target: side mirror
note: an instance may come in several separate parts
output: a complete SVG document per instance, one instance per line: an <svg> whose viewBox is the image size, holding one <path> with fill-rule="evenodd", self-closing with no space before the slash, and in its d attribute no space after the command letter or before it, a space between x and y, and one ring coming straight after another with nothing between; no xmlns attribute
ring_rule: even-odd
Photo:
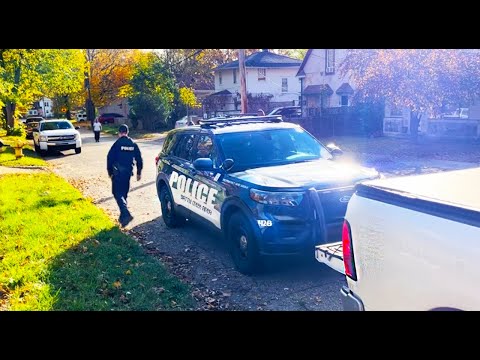
<svg viewBox="0 0 480 360"><path fill-rule="evenodd" d="M39 132L39 129L38 128L34 128L33 127L32 132Z"/></svg>
<svg viewBox="0 0 480 360"><path fill-rule="evenodd" d="M212 159L208 158L198 158L193 162L193 166L195 170L202 171L213 171L213 163Z"/></svg>
<svg viewBox="0 0 480 360"><path fill-rule="evenodd" d="M232 168L234 164L234 160L229 158L230 159L225 159L223 163L221 164L220 168L227 172Z"/></svg>
<svg viewBox="0 0 480 360"><path fill-rule="evenodd" d="M75 126L75 129L78 130L81 128L79 126Z"/></svg>
<svg viewBox="0 0 480 360"><path fill-rule="evenodd" d="M336 145L332 143L331 143L327 145L327 148L330 152L334 158L337 158L343 155L343 151Z"/></svg>

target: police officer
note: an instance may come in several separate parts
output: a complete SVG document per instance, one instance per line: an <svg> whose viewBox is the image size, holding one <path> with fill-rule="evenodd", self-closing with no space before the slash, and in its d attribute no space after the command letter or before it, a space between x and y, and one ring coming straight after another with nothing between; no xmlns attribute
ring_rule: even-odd
<svg viewBox="0 0 480 360"><path fill-rule="evenodd" d="M143 167L143 162L140 150L138 146L128 135L129 130L127 125L124 124L119 127L118 139L112 146L109 151L107 157L107 169L109 177L112 179L112 192L120 210L119 222L124 228L133 218L127 207L127 198L130 186L130 179L133 174L134 159L135 159L137 171L137 181L141 180L141 174Z"/></svg>

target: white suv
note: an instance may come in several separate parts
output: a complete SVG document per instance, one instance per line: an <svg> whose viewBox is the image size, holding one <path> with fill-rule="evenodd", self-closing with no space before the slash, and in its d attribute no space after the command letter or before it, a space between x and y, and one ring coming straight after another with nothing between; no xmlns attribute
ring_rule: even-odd
<svg viewBox="0 0 480 360"><path fill-rule="evenodd" d="M76 130L80 127L74 127L69 120L56 119L54 120L46 120L40 121L39 125L33 132L33 139L35 151L42 155L48 151L53 150L60 151L72 149L78 154L81 153L82 142L80 133Z"/></svg>

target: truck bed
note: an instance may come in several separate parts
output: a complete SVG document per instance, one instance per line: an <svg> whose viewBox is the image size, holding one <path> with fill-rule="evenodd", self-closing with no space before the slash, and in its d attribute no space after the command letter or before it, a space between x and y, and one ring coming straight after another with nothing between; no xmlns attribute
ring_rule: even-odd
<svg viewBox="0 0 480 360"><path fill-rule="evenodd" d="M320 245L316 246L315 251L315 256L318 261L325 264L335 270L343 274L345 274L343 259L342 241L333 243Z"/></svg>
<svg viewBox="0 0 480 360"><path fill-rule="evenodd" d="M477 187L480 182L480 168L370 181L357 185L355 193L350 200L345 217L350 225L355 274L355 280L347 276L349 292L347 300L352 296L361 300L364 310L438 310L445 309L478 310L480 306L480 294L473 285L480 282L478 263L480 256L480 192Z"/></svg>
<svg viewBox="0 0 480 360"><path fill-rule="evenodd" d="M480 192L477 187L480 182L480 167L471 169L422 175L386 179L370 181L357 185L356 195L427 214L473 226L480 227Z"/></svg>
<svg viewBox="0 0 480 360"><path fill-rule="evenodd" d="M478 186L480 182L480 166L476 168L429 174L375 180L364 182L367 186L375 188L412 199L420 199L428 201L477 211L480 210L480 191L478 191ZM361 185L357 189L365 190Z"/></svg>

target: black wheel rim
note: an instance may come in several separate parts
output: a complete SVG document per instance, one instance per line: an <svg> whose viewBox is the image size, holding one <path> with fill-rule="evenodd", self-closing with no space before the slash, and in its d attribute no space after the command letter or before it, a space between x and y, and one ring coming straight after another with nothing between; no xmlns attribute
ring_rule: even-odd
<svg viewBox="0 0 480 360"><path fill-rule="evenodd" d="M169 195L168 194L164 196L164 204L162 209L163 215L167 220L171 220L172 214L172 203Z"/></svg>
<svg viewBox="0 0 480 360"><path fill-rule="evenodd" d="M247 259L248 255L248 242L249 240L247 235L244 229L240 226L237 229L238 236L237 234L236 239L236 248L240 259L244 260Z"/></svg>

